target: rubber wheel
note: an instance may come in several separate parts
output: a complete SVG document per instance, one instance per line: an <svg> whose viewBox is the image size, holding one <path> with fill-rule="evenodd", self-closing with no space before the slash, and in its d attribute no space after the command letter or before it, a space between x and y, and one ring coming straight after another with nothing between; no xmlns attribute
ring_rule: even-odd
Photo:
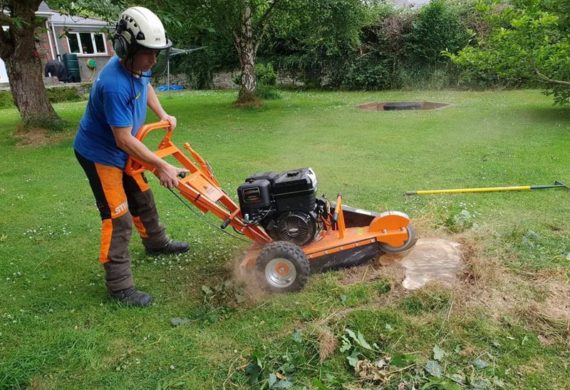
<svg viewBox="0 0 570 390"><path fill-rule="evenodd" d="M284 241L276 241L268 244L262 249L257 258L256 265L256 272L258 280L263 287L270 291L280 293L298 291L302 289L306 283L310 274L310 264L303 251L299 246L293 243Z"/></svg>
<svg viewBox="0 0 570 390"><path fill-rule="evenodd" d="M417 240L415 235L415 231L411 225L408 225L407 228L408 235L408 239L404 243L404 244L398 247L394 247L386 244L380 244L380 247L383 252L391 254L395 254L403 252L409 249L414 246Z"/></svg>

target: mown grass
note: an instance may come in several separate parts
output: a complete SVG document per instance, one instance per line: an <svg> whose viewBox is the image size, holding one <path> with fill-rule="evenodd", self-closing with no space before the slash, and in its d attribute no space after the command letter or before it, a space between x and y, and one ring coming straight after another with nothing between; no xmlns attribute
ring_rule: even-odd
<svg viewBox="0 0 570 390"><path fill-rule="evenodd" d="M570 194L563 190L404 198L404 190L570 182L570 110L551 106L551 101L535 91L483 92L418 92L360 93L283 92L280 100L266 102L262 109L238 110L233 107L234 92L188 92L162 96L163 105L179 119L175 141L191 143L211 163L224 188L233 196L236 187L252 172L312 166L319 176L319 191L332 198L341 191L346 203L373 210L400 210L408 213L419 227L420 237L449 237L465 244L468 273L458 288L450 290L434 285L412 293L403 290L394 276L375 266L348 281L344 271L313 276L305 290L296 294L252 298L233 280L232 265L247 245L221 234L201 221L151 178L161 216L172 236L192 243L190 254L176 257L147 258L135 236L131 245L137 286L155 295L156 304L146 309L126 309L107 299L100 266L97 262L99 221L87 182L70 149L73 130L55 135L47 144L19 146L14 133L18 123L17 113L12 109L0 110L0 348L0 388L62 389L66 388L165 389L304 387L313 389L386 387L465 388L568 389L568 310L570 234ZM354 108L359 102L425 100L451 103L451 107L436 111L398 112L364 112ZM390 374L375 381L359 377L347 358L375 361L392 358ZM56 109L70 124L79 122L85 102L56 104ZM181 318L183 325L172 326L171 319Z"/></svg>

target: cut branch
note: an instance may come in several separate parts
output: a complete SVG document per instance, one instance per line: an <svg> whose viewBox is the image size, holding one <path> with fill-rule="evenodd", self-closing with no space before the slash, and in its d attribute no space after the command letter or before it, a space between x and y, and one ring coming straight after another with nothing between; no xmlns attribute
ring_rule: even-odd
<svg viewBox="0 0 570 390"><path fill-rule="evenodd" d="M274 0L269 6L260 19L258 24L259 34L254 38L255 46L256 53L266 33L271 12L280 1L281 0Z"/></svg>
<svg viewBox="0 0 570 390"><path fill-rule="evenodd" d="M545 81L561 85L570 86L570 82L568 81L552 79L547 76L543 74L537 69L535 69L535 71L539 77Z"/></svg>
<svg viewBox="0 0 570 390"><path fill-rule="evenodd" d="M277 4L278 2L279 4L280 0L274 0L269 6L262 16L261 17L259 21L259 27L263 30L266 23L272 11Z"/></svg>
<svg viewBox="0 0 570 390"><path fill-rule="evenodd" d="M14 23L13 19L9 16L3 13L0 13L0 25L5 26L10 26L14 25Z"/></svg>

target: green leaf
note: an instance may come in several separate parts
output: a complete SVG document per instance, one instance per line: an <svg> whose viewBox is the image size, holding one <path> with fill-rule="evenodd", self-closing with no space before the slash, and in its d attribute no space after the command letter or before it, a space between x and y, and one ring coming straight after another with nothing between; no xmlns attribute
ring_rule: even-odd
<svg viewBox="0 0 570 390"><path fill-rule="evenodd" d="M202 285L201 289L204 294L207 295L212 295L213 293L213 292L208 286L204 285Z"/></svg>
<svg viewBox="0 0 570 390"><path fill-rule="evenodd" d="M293 385L293 383L286 379L279 381L276 385L271 388L273 389L288 389L292 387Z"/></svg>
<svg viewBox="0 0 570 390"><path fill-rule="evenodd" d="M360 331L359 331L355 334L351 329L347 328L346 327L345 331L358 345L364 348L369 350L373 350L373 349L364 338Z"/></svg>
<svg viewBox="0 0 570 390"><path fill-rule="evenodd" d="M439 361L441 362L443 358L446 354L446 352L437 345L433 347L433 356L434 360Z"/></svg>
<svg viewBox="0 0 570 390"><path fill-rule="evenodd" d="M353 353L351 355L347 356L347 360L350 366L354 368L356 368L356 365L359 359L358 360L359 353L355 351L353 351Z"/></svg>
<svg viewBox="0 0 570 390"><path fill-rule="evenodd" d="M352 348L352 344L348 338L344 336L343 336L341 340L342 344L340 348L340 352L345 352L351 349Z"/></svg>
<svg viewBox="0 0 570 390"><path fill-rule="evenodd" d="M473 380L472 379L471 384L472 388L478 390L484 390L489 388L490 387L490 383L486 379L478 378Z"/></svg>
<svg viewBox="0 0 570 390"><path fill-rule="evenodd" d="M293 331L292 336L293 341L300 344L301 343L303 342L302 333L298 330L297 329Z"/></svg>
<svg viewBox="0 0 570 390"><path fill-rule="evenodd" d="M443 373L443 371L440 365L437 361L431 360L429 360L426 364L425 369L429 374L435 377L441 377Z"/></svg>
<svg viewBox="0 0 570 390"><path fill-rule="evenodd" d="M277 382L277 378L275 374L271 373L270 375L269 373L268 384L269 388L273 388L274 384Z"/></svg>
<svg viewBox="0 0 570 390"><path fill-rule="evenodd" d="M253 362L250 362L244 371L246 376L248 377L248 383L252 385L256 384L258 382L259 376L261 372L261 367L257 364Z"/></svg>
<svg viewBox="0 0 570 390"><path fill-rule="evenodd" d="M392 366L399 367L406 367L410 365L415 363L416 359L417 358L413 355L409 354L396 353L392 355L392 358L390 362Z"/></svg>
<svg viewBox="0 0 570 390"><path fill-rule="evenodd" d="M170 321L171 325L175 327L183 325L187 325L187 324L191 323L191 320L187 318L172 318Z"/></svg>
<svg viewBox="0 0 570 390"><path fill-rule="evenodd" d="M462 387L457 384L444 379L439 379L433 378L435 379L432 379L421 387L422 390L434 389L441 390L462 390Z"/></svg>
<svg viewBox="0 0 570 390"><path fill-rule="evenodd" d="M477 368L478 369L483 369L489 366L489 363L486 361L480 358L478 358L473 361L473 366Z"/></svg>
<svg viewBox="0 0 570 390"><path fill-rule="evenodd" d="M494 377L493 380L493 384L498 387L503 388L505 388L505 382L500 379L496 377Z"/></svg>
<svg viewBox="0 0 570 390"><path fill-rule="evenodd" d="M352 356L348 356L347 359L348 362L351 367L355 368L358 361L358 358Z"/></svg>
<svg viewBox="0 0 570 390"><path fill-rule="evenodd" d="M314 378L311 383L311 388L317 390L327 390L327 388L323 382L318 378Z"/></svg>
<svg viewBox="0 0 570 390"><path fill-rule="evenodd" d="M454 374L448 376L449 378L450 379L456 383L460 384L464 384L465 383L465 379L464 375L458 373L454 373Z"/></svg>

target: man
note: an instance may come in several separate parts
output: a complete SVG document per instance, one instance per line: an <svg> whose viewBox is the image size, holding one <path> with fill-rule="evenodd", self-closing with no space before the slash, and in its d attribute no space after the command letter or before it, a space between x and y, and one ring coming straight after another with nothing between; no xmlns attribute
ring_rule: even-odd
<svg viewBox="0 0 570 390"><path fill-rule="evenodd" d="M143 174L129 176L124 171L127 159L131 156L154 167L154 173L164 187L171 188L178 186L178 176L187 170L178 168L157 157L141 142L135 138L140 127L145 123L147 105L162 120L168 121L172 127L176 128L176 118L167 114L161 105L150 82L150 71L160 50L169 48L172 44L167 37L161 22L155 14L143 7L132 7L123 12L117 25L113 45L117 56L113 57L102 70L92 88L85 114L82 118L74 143L76 157L86 173L102 219L102 232L99 258L104 267L107 287L112 297L129 306L148 306L152 300L151 296L135 289L131 269L131 260L128 249L133 222L141 236L146 252L150 254L170 254L186 252L189 248L187 243L170 240L159 221L153 195Z"/></svg>

